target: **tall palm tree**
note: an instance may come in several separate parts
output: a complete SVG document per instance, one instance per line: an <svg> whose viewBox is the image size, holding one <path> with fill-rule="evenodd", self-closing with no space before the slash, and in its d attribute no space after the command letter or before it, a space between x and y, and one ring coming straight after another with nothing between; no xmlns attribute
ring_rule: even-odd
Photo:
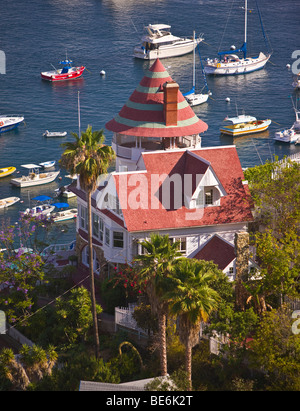
<svg viewBox="0 0 300 411"><path fill-rule="evenodd" d="M201 322L207 322L210 313L217 308L219 297L218 293L209 286L211 282L219 270L213 263L200 260L189 259L185 258L177 262L173 272L173 275L166 288L165 299L170 302L170 312L178 316L178 323L177 330L180 340L185 346L185 369L188 376L189 390L192 390L192 348L198 343L200 326Z"/></svg>
<svg viewBox="0 0 300 411"><path fill-rule="evenodd" d="M144 248L146 252L142 255L137 256L135 260L141 263L139 271L139 281L144 284L146 284L146 292L148 296L152 312L158 316L158 330L160 355L161 375L163 376L167 375L167 359L166 336L166 321L168 310L168 301L162 298L165 288L165 282L172 272L175 261L177 258L181 257L181 253L178 250L178 242L171 242L168 235L164 236L153 233L150 237L150 241L143 241L141 244Z"/></svg>
<svg viewBox="0 0 300 411"><path fill-rule="evenodd" d="M105 137L102 130L98 131L92 131L92 127L88 126L87 130L81 133L80 137L75 133L72 134L76 141L72 142L68 142L62 145L65 149L60 160L61 165L69 171L73 175L79 175L80 186L86 193L87 202L88 232L89 265L90 281L90 289L92 305L93 320L95 344L95 350L96 358L100 357L100 350L97 318L94 279L93 260L92 233L91 197L97 186L97 181L99 176L106 173L115 155L114 152L110 146L104 145Z"/></svg>

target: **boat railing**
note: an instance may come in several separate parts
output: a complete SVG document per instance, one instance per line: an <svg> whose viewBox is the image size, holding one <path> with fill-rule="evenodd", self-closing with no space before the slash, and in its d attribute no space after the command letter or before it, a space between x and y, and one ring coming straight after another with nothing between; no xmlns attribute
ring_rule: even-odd
<svg viewBox="0 0 300 411"><path fill-rule="evenodd" d="M54 244L47 247L43 250L42 255L46 257L49 256L57 254L62 252L67 253L74 252L76 243L76 240L71 241L73 242L62 244Z"/></svg>

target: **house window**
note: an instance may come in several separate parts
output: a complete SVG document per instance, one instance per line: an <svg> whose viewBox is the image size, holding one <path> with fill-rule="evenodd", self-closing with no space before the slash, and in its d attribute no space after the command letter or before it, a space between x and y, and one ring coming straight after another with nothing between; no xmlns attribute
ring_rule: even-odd
<svg viewBox="0 0 300 411"><path fill-rule="evenodd" d="M213 189L206 189L205 192L205 205L212 205L213 203Z"/></svg>
<svg viewBox="0 0 300 411"><path fill-rule="evenodd" d="M110 231L106 226L105 228L105 243L106 245L110 245Z"/></svg>
<svg viewBox="0 0 300 411"><path fill-rule="evenodd" d="M82 263L87 267L89 267L89 247L87 246L86 245L82 251ZM95 250L93 248L93 269L95 274L100 274L100 265L98 260L96 254Z"/></svg>
<svg viewBox="0 0 300 411"><path fill-rule="evenodd" d="M119 248L123 248L124 245L123 232L118 232L114 231L113 234L113 247Z"/></svg>
<svg viewBox="0 0 300 411"><path fill-rule="evenodd" d="M147 251L145 247L139 242L138 245L138 253L139 255L143 255L147 254ZM144 241L143 239L142 241Z"/></svg>
<svg viewBox="0 0 300 411"><path fill-rule="evenodd" d="M229 275L234 275L234 267L229 267Z"/></svg>
<svg viewBox="0 0 300 411"><path fill-rule="evenodd" d="M172 237L171 236L170 241L174 243L175 241L179 242L179 246L178 251L184 255L186 254L187 248L186 237Z"/></svg>
<svg viewBox="0 0 300 411"><path fill-rule="evenodd" d="M98 238L99 234L99 216L93 213L92 214L92 233L94 237Z"/></svg>
<svg viewBox="0 0 300 411"><path fill-rule="evenodd" d="M92 213L92 222L93 236L97 238L102 242L103 242L103 219L101 218L96 214Z"/></svg>
<svg viewBox="0 0 300 411"><path fill-rule="evenodd" d="M82 205L80 207L80 215L79 224L80 228L87 230L87 208Z"/></svg>

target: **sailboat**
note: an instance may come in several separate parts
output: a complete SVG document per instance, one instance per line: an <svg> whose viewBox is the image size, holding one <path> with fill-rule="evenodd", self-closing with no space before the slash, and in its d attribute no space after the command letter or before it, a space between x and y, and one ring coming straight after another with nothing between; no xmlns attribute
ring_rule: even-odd
<svg viewBox="0 0 300 411"><path fill-rule="evenodd" d="M204 77L205 85L207 89L207 94L201 93L203 92L197 93L195 91L195 84L196 80L195 71L195 48L193 51L193 85L192 89L188 92L183 94L190 106L196 106L206 102L211 94L208 89L202 63L199 45L195 46L198 48L201 66L202 68L202 72ZM195 41L195 30L193 34Z"/></svg>
<svg viewBox="0 0 300 411"><path fill-rule="evenodd" d="M245 12L244 21L244 42L241 48L237 50L232 46L230 51L218 52L219 58L211 59L207 59L205 68L204 69L206 74L223 75L227 75L244 74L259 70L263 68L271 57L271 52L266 53L260 52L258 56L252 57L248 57L247 52L247 27L248 9L248 5L247 0L245 0L245 4L244 8ZM259 9L257 4L257 8L263 33L265 40L266 38ZM243 53L243 57L239 57L236 53Z"/></svg>

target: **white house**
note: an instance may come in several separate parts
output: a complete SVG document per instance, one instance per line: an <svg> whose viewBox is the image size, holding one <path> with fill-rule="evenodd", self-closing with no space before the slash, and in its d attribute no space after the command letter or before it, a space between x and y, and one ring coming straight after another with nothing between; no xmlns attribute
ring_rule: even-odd
<svg viewBox="0 0 300 411"><path fill-rule="evenodd" d="M151 232L167 234L174 240L180 240L180 249L183 256L199 258L204 255L217 262L220 267L233 278L235 274L234 258L224 260L229 243L233 248L235 233L247 231L248 223L253 220L252 211L252 203L235 146L201 148L201 134L207 130L208 125L198 118L158 58L147 72L117 116L106 124L106 129L113 132L112 146L116 153L116 170L101 181L92 198L94 265L96 272L105 275L110 264L131 262L136 254L143 252L140 242L150 237ZM79 179L72 186L72 191L77 195L78 205L77 234L76 245L80 263L88 267L87 229L87 212L86 195L80 187ZM234 250L230 249L230 255L234 256Z"/></svg>
<svg viewBox="0 0 300 411"><path fill-rule="evenodd" d="M108 263L114 264L131 262L135 255L143 251L139 242L149 238L152 232L167 234L174 240L180 240L180 248L182 255L192 258L201 258L207 256L214 261L233 278L235 274L234 255L234 233L247 231L248 224L252 219L252 204L247 185L243 181L243 173L235 146L225 146L190 150L156 151L143 153L138 163L139 170L128 172L112 172L101 184L92 196L93 238L95 251L94 256L95 270L99 272ZM79 241L82 265L88 265L86 241L87 241L87 207L84 193L80 188L79 179L77 185L71 189L76 193L78 200L77 237ZM230 245L230 255L234 257L228 261L228 245Z"/></svg>

